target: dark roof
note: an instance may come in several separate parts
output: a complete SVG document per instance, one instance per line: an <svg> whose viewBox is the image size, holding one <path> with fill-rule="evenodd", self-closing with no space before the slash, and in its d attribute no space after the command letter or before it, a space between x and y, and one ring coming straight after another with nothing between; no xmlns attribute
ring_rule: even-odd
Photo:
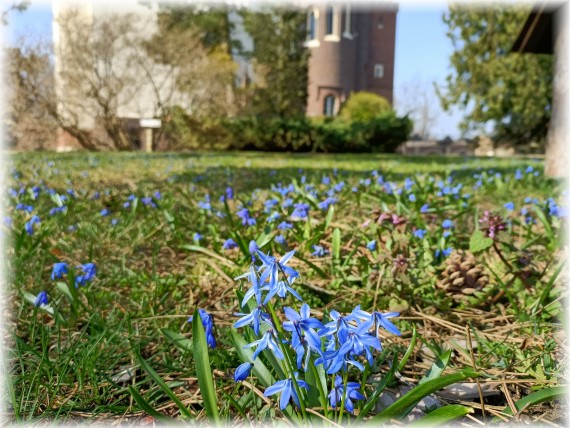
<svg viewBox="0 0 570 428"><path fill-rule="evenodd" d="M545 3L537 3L529 15L511 49L512 52L546 54L554 54L554 49L553 45L555 12L560 9L561 4Z"/></svg>

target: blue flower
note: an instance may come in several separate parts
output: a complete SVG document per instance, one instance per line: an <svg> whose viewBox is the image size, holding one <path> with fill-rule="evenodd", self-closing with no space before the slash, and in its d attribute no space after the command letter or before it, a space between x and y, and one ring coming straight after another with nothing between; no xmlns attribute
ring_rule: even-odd
<svg viewBox="0 0 570 428"><path fill-rule="evenodd" d="M322 247L323 246L316 245L312 245L313 251L312 255L318 257L323 257L329 252Z"/></svg>
<svg viewBox="0 0 570 428"><path fill-rule="evenodd" d="M29 236L33 235L34 231L34 224L38 224L41 223L39 216L35 215L32 218L25 223L25 229Z"/></svg>
<svg viewBox="0 0 570 428"><path fill-rule="evenodd" d="M303 300L299 294L292 288L289 285L286 281L278 281L273 287L269 287L269 291L264 301L264 304L267 304L272 297L276 294L281 298L285 298L288 291L296 298L301 301Z"/></svg>
<svg viewBox="0 0 570 428"><path fill-rule="evenodd" d="M260 283L263 284L269 279L270 287L277 281L280 273L283 272L290 283L294 278L299 277L299 273L287 265L287 264L293 256L296 250L289 251L278 261L273 257L264 254L258 250L257 254L263 264L260 268L261 273L260 278Z"/></svg>
<svg viewBox="0 0 570 428"><path fill-rule="evenodd" d="M442 223L442 228L445 229L449 229L454 227L453 222L449 219L445 219Z"/></svg>
<svg viewBox="0 0 570 428"><path fill-rule="evenodd" d="M83 271L83 274L75 276L75 286L82 285L90 281L95 277L96 273L96 268L95 264L91 263L87 263L81 265L77 267Z"/></svg>
<svg viewBox="0 0 570 428"><path fill-rule="evenodd" d="M63 262L58 262L53 265L53 267L51 275L51 279L52 281L56 279L57 278L62 278L63 274L67 274L68 272L68 267L67 263Z"/></svg>
<svg viewBox="0 0 570 428"><path fill-rule="evenodd" d="M252 226L256 224L256 220L249 215L249 210L246 208L242 208L236 212L236 214L242 221L242 225L245 226Z"/></svg>
<svg viewBox="0 0 570 428"><path fill-rule="evenodd" d="M199 244L200 241L203 237L204 236L197 232L195 232L193 236L193 239L196 244Z"/></svg>
<svg viewBox="0 0 570 428"><path fill-rule="evenodd" d="M275 334L273 330L269 329L263 334L262 338L249 344L243 346L244 349L250 348L256 346L258 347L254 352L252 356L253 361L259 354L259 353L266 349L271 350L276 357L282 360L285 358L277 343L275 340Z"/></svg>
<svg viewBox="0 0 570 428"><path fill-rule="evenodd" d="M36 307L40 307L48 304L49 299L46 291L41 291L36 297L34 301L34 306Z"/></svg>
<svg viewBox="0 0 570 428"><path fill-rule="evenodd" d="M412 202L416 202L416 196L414 194L410 194L408 197L409 201Z"/></svg>
<svg viewBox="0 0 570 428"><path fill-rule="evenodd" d="M427 203L423 205L420 209L420 213L425 213L429 210L429 206Z"/></svg>
<svg viewBox="0 0 570 428"><path fill-rule="evenodd" d="M354 411L354 405L352 400L362 400L366 398L361 394L359 390L361 386L356 382L348 382L346 388L345 404L345 408L348 412L353 413ZM344 385L342 377L338 375L336 375L333 389L328 396L330 404L332 408L338 408L344 394Z"/></svg>
<svg viewBox="0 0 570 428"><path fill-rule="evenodd" d="M418 238L422 239L426 236L427 232L427 230L423 229L416 229L418 230L414 231L413 235Z"/></svg>
<svg viewBox="0 0 570 428"><path fill-rule="evenodd" d="M119 220L120 219L114 218L111 220L111 224L114 226L116 226L118 224Z"/></svg>
<svg viewBox="0 0 570 428"><path fill-rule="evenodd" d="M374 251L375 250L377 245L375 240L373 240L369 242L368 243L366 246L370 251Z"/></svg>
<svg viewBox="0 0 570 428"><path fill-rule="evenodd" d="M330 205L334 204L337 202L337 198L333 197L329 197L324 201L323 201L318 204L319 208L323 210L327 210L328 209Z"/></svg>
<svg viewBox="0 0 570 428"><path fill-rule="evenodd" d="M232 187L227 187L226 190L226 194L227 200L232 200L234 196L234 193Z"/></svg>
<svg viewBox="0 0 570 428"><path fill-rule="evenodd" d="M374 326L374 330L378 332L381 327L393 334L399 336L402 334L398 329L389 319L401 315L397 312L388 312L383 314L379 312L375 311L371 314L360 309L360 305L358 305L353 311L352 313L355 317L363 320L367 322L371 322Z"/></svg>
<svg viewBox="0 0 570 428"><path fill-rule="evenodd" d="M242 364L236 369L236 370L234 374L234 380L235 382L239 382L244 380L248 377L249 377L251 370L254 364L252 363L246 362Z"/></svg>
<svg viewBox="0 0 570 428"><path fill-rule="evenodd" d="M283 246L286 245L286 241L284 236L282 235L277 235L275 238L275 240L278 244Z"/></svg>
<svg viewBox="0 0 570 428"><path fill-rule="evenodd" d="M258 299L258 306L252 310L250 314L238 313L234 314L234 315L243 317L234 324L234 328L239 328L243 327L247 325L251 325L256 335L260 335L259 334L260 327L262 320L271 325L271 320L268 314L264 313L262 309L261 303ZM256 293L256 299L258 296Z"/></svg>
<svg viewBox="0 0 570 428"><path fill-rule="evenodd" d="M289 223L285 221L284 221L278 225L277 228L277 229L282 230L290 229L293 228L293 224Z"/></svg>
<svg viewBox="0 0 570 428"><path fill-rule="evenodd" d="M515 206L513 202L508 202L504 204L504 208L508 210L509 211L510 211L514 210Z"/></svg>
<svg viewBox="0 0 570 428"><path fill-rule="evenodd" d="M235 248L238 246L236 242L231 238L229 238L223 243L222 248L225 250L227 250Z"/></svg>
<svg viewBox="0 0 570 428"><path fill-rule="evenodd" d="M249 251L252 258L252 261L255 261L255 255L259 249L259 248L255 240L251 240L249 244Z"/></svg>
<svg viewBox="0 0 570 428"><path fill-rule="evenodd" d="M109 215L110 214L110 210L106 208L102 210L101 210L99 214L104 217Z"/></svg>
<svg viewBox="0 0 570 428"><path fill-rule="evenodd" d="M284 330L291 332L295 332L300 335L303 331L306 335L311 337L320 343L318 336L312 329L316 328L323 329L324 325L319 320L310 317L310 307L305 303L301 306L300 313L298 313L290 307L284 307L285 316L290 321L285 321L282 325Z"/></svg>
<svg viewBox="0 0 570 428"><path fill-rule="evenodd" d="M309 205L305 203L298 203L294 205L295 208L291 216L292 219L303 219L308 217Z"/></svg>
<svg viewBox="0 0 570 428"><path fill-rule="evenodd" d="M149 206L155 208L158 206L156 204L151 197L142 197L141 200L145 206Z"/></svg>
<svg viewBox="0 0 570 428"><path fill-rule="evenodd" d="M286 408L292 398L295 404L300 408L299 398L295 389L291 378L283 380L278 381L273 385L266 389L264 395L267 397L281 392L280 405L280 409L283 410ZM309 388L305 381L297 380L298 386L308 390Z"/></svg>
<svg viewBox="0 0 570 428"><path fill-rule="evenodd" d="M202 309L198 309L199 314L202 322L202 324L205 330L206 339L208 347L212 349L216 348L217 343L214 335L213 334L213 327L214 327L212 315L206 311ZM193 316L190 316L187 322L193 322Z"/></svg>
<svg viewBox="0 0 570 428"><path fill-rule="evenodd" d="M155 191L153 195L156 200L160 200L162 197L161 192L159 191Z"/></svg>
<svg viewBox="0 0 570 428"><path fill-rule="evenodd" d="M441 255L445 258L449 256L452 253L453 249L452 247L448 247L448 248L440 250L441 249L437 249L435 253L435 257L437 258Z"/></svg>

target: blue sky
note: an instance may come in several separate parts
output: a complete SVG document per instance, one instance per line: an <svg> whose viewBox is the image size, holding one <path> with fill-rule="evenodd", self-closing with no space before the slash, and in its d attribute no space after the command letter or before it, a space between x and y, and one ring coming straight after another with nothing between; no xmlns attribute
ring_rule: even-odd
<svg viewBox="0 0 570 428"><path fill-rule="evenodd" d="M445 78L449 73L449 57L452 52L452 46L450 41L446 36L446 26L442 20L442 14L448 9L445 3L420 4L404 2L400 4L397 19L395 74L394 88L396 94L406 87L410 87L416 82L420 81L424 87L432 93L433 107L437 114L437 118L432 129L432 134L436 137L441 138L448 135L456 139L460 134L458 124L462 117L461 113L456 111L451 114L442 112L432 89L432 82L444 83ZM41 34L47 37L51 37L51 7L49 1L38 2L32 0L32 5L23 13L13 12L8 17L9 23L5 40L12 46L19 35Z"/></svg>

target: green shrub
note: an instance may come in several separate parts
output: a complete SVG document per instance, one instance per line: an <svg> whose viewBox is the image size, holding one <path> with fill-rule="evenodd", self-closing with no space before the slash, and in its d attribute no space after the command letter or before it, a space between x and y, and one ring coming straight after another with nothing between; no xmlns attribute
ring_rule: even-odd
<svg viewBox="0 0 570 428"><path fill-rule="evenodd" d="M385 98L376 94L368 92L358 92L350 95L348 100L343 105L340 112L340 118L351 121L366 122L374 120L387 114L393 113L393 110L388 100Z"/></svg>

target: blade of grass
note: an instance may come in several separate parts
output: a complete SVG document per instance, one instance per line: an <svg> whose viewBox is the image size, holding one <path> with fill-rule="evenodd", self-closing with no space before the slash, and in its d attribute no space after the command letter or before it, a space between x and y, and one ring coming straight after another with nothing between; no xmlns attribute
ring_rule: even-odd
<svg viewBox="0 0 570 428"><path fill-rule="evenodd" d="M179 409L181 414L186 418L192 418L193 416L191 413L166 383L150 365L140 354L138 351L134 350L135 356L142 368L151 378L159 387L163 392L171 398L173 402L177 405Z"/></svg>
<svg viewBox="0 0 570 428"><path fill-rule="evenodd" d="M196 306L194 313L194 320L192 324L193 334L193 346L196 369L200 390L203 400L206 413L210 420L218 426L220 422L218 410L217 398L208 355L208 348L205 331L200 314Z"/></svg>
<svg viewBox="0 0 570 428"><path fill-rule="evenodd" d="M132 385L129 385L128 388L129 392L133 398L137 403L141 409L150 416L161 422L168 424L172 423L172 419L169 418L161 414L152 407Z"/></svg>

